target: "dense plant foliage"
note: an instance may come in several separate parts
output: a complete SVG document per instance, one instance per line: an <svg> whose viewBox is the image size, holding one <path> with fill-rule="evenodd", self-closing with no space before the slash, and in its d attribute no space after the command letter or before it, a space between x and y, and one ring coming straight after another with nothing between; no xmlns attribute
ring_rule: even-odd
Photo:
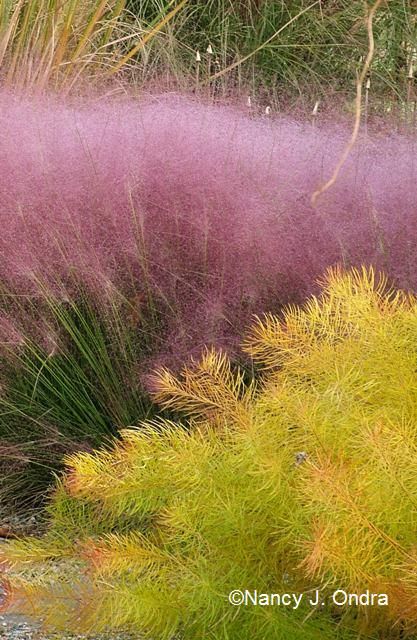
<svg viewBox="0 0 417 640"><path fill-rule="evenodd" d="M128 85L134 82L168 82L170 86L188 88L193 85L198 92L225 95L239 91L249 91L255 103L264 95L270 104L294 103L294 98L312 106L317 99L326 102L339 94L343 100L352 98L356 73L367 50L366 13L373 3L360 0L335 0L331 2L296 0L278 2L271 0L81 0L61 3L54 0L33 0L29 3L18 0L2 0L0 7L0 56L2 82L38 90L50 87L71 91L82 86L102 85L119 72L118 79ZM398 107L398 113L411 115L415 98L413 86L414 68L416 64L417 30L413 0L390 0L380 6L374 24L376 54L373 64L370 109L386 113Z"/></svg>
<svg viewBox="0 0 417 640"><path fill-rule="evenodd" d="M223 75L219 84L225 89L235 85L251 89L255 95L267 87L267 93L280 99L283 93L324 100L335 91L351 95L358 66L367 49L367 38L365 22L366 8L373 5L359 0L335 0L331 2L296 0L281 2L274 0L189 0L168 26L153 42L147 58L148 72L152 60L159 70L169 68L172 74L196 72L195 52L199 50L203 56L202 77L224 70L236 63L243 61ZM373 97L380 96L403 100L407 100L409 68L415 60L417 40L415 9L411 0L390 0L381 6L376 17L374 31L377 54L373 67L372 91ZM130 0L127 5L134 13L142 24L149 24L168 3L160 0ZM209 43L214 51L211 57L204 54Z"/></svg>
<svg viewBox="0 0 417 640"><path fill-rule="evenodd" d="M330 265L340 260L347 266L364 263L383 268L396 285L417 291L414 249L417 192L412 138L392 136L362 138L335 186L319 200L316 209L310 205L310 195L330 173L348 136L344 127L303 125L287 119L252 119L241 109L210 106L173 96L88 103L21 98L2 91L1 102L0 267L0 332L1 354L0 430L3 472L14 473L2 482L17 494L19 483L27 496L43 490L52 469L59 469L62 452L97 445L120 429L143 419L150 409L145 390L149 370L161 363L176 368L190 354L198 358L204 345L219 347L233 355L253 313L278 312L285 303L300 302L315 289L315 279Z"/></svg>
<svg viewBox="0 0 417 640"><path fill-rule="evenodd" d="M243 346L263 372L259 385L249 384L223 353L207 350L201 361L186 367L179 379L165 368L153 377L155 398L165 407L184 412L189 420L187 428L162 419L142 424L139 429L125 430L113 450L74 454L67 459L68 469L50 506L50 529L44 538L14 542L6 547L2 559L9 564L8 589L11 607L41 615L50 624L100 629L129 628L162 638L254 639L352 637L405 638L416 633L417 611L415 537L417 488L416 437L417 298L400 291L388 290L385 280L366 268L346 272L336 269L328 272L320 298L313 297L302 307L288 306L281 321L271 314L256 321ZM296 611L280 607L230 606L227 596L235 588L270 593L323 591L328 606L311 609L304 601ZM386 592L389 606L340 607L332 604L331 595L338 588L350 593Z"/></svg>
<svg viewBox="0 0 417 640"><path fill-rule="evenodd" d="M74 281L73 286L73 299L63 298L46 291L35 296L24 298L24 303L11 294L4 293L1 299L5 307L27 326L8 328L10 342L2 345L0 379L3 385L1 395L0 432L1 436L0 485L2 497L18 499L20 509L25 502L44 498L45 487L51 483L52 472L62 468L62 455L71 450L89 449L98 446L118 433L119 429L151 415L152 405L139 379L139 361L145 356L151 331L144 313L138 318L133 303L120 297L116 291L98 306L82 288L82 283Z"/></svg>
<svg viewBox="0 0 417 640"><path fill-rule="evenodd" d="M334 187L312 208L310 194L330 173L348 136L343 126L301 124L287 119L252 119L243 109L215 107L173 96L84 103L19 97L1 92L0 262L0 325L1 360L0 429L3 471L14 475L3 479L11 490L23 481L27 495L42 491L53 469L59 468L62 452L92 446L147 416L149 405L145 391L149 371L160 363L176 368L189 353L198 358L204 345L219 347L236 355L238 342L253 313L278 312L285 303L300 302L315 289L315 280L330 264L376 264L399 286L417 291L415 246L417 186L413 139L396 135L362 138Z"/></svg>
<svg viewBox="0 0 417 640"><path fill-rule="evenodd" d="M14 86L24 86L43 90L47 85L71 87L75 82L80 82L80 77L101 78L103 68L107 68L111 61L118 58L118 48L114 46L114 42L121 33L126 37L131 31L124 16L125 0L74 0L67 2L36 0L25 2L18 0L2 0L0 4L0 62L2 66L1 77L2 83L7 82Z"/></svg>
<svg viewBox="0 0 417 640"><path fill-rule="evenodd" d="M0 535L15 541L0 545L0 608L38 617L46 627L76 632L124 630L154 640L400 640L417 639L417 412L417 261L417 184L415 162L417 31L415 0L29 0L0 0L0 516ZM342 123L354 107L356 119L350 150L335 183L320 191L338 164L351 133ZM25 526L38 526L37 535L13 540ZM240 606L228 596L236 589L249 594ZM24 518L9 517L12 506L24 511Z"/></svg>

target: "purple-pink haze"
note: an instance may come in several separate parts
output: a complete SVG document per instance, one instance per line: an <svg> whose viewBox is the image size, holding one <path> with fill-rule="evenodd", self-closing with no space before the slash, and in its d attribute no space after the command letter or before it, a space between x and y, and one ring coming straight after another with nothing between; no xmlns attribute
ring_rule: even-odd
<svg viewBox="0 0 417 640"><path fill-rule="evenodd" d="M396 286L417 291L417 183L415 139L393 135L359 140L335 184L312 209L309 198L318 185L329 178L349 135L349 130L328 124L314 127L284 117L252 119L236 108L204 105L175 95L134 99L91 101L71 106L57 100L21 98L2 91L0 95L0 277L6 287L19 292L33 291L33 273L55 288L75 270L99 299L108 290L111 281L131 299L144 300L148 286L167 311L166 352L182 355L200 350L204 343L229 346L238 341L254 312L277 311L283 303L300 302L315 289L315 281L328 266L340 261L346 265L372 264L384 270Z"/></svg>

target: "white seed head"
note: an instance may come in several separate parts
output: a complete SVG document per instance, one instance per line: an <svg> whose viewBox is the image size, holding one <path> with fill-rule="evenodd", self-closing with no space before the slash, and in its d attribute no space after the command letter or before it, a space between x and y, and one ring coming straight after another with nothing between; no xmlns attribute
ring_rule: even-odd
<svg viewBox="0 0 417 640"><path fill-rule="evenodd" d="M271 111L271 107L269 106L268 105L265 109L265 113L266 115L270 115Z"/></svg>
<svg viewBox="0 0 417 640"><path fill-rule="evenodd" d="M201 56L199 51L197 49L196 54L196 61L197 63L201 62Z"/></svg>
<svg viewBox="0 0 417 640"><path fill-rule="evenodd" d="M211 44L209 44L206 50L206 51L209 55L213 54L213 50Z"/></svg>
<svg viewBox="0 0 417 640"><path fill-rule="evenodd" d="M317 115L320 102L321 101L317 100L314 106L312 113L313 116L315 116Z"/></svg>
<svg viewBox="0 0 417 640"><path fill-rule="evenodd" d="M368 78L366 82L366 89L369 90L371 86L371 81L369 77Z"/></svg>

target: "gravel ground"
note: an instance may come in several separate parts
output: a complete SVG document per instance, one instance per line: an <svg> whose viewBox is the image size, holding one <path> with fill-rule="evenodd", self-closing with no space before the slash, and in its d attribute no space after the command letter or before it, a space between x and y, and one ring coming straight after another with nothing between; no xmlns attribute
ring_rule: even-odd
<svg viewBox="0 0 417 640"><path fill-rule="evenodd" d="M118 633L91 635L76 634L63 632L55 633L46 633L41 630L40 624L21 615L4 613L0 615L0 640L142 640L144 638L137 635Z"/></svg>
<svg viewBox="0 0 417 640"><path fill-rule="evenodd" d="M77 635L62 633L46 634L42 632L37 624L17 615L11 614L0 615L0 640L128 640L137 640L132 637L121 634L91 636Z"/></svg>
<svg viewBox="0 0 417 640"><path fill-rule="evenodd" d="M0 616L0 640L144 640L137 635L118 633L93 635L76 635L69 633L55 633L47 634L40 629L40 625L37 622L16 614L8 614L3 612ZM24 515L10 512L0 508L0 531L9 532L16 536L25 535L33 535L40 532L39 519L36 512L28 513ZM0 538L0 545L6 538ZM0 604L1 602L1 589L0 591Z"/></svg>
<svg viewBox="0 0 417 640"><path fill-rule="evenodd" d="M34 640L42 637L38 635L38 630L36 625L31 625L30 622L21 617L22 616L4 614L0 616L0 640Z"/></svg>
<svg viewBox="0 0 417 640"><path fill-rule="evenodd" d="M142 636L120 633L115 633L92 635L75 634L63 632L55 633L46 633L40 628L40 624L21 615L4 613L0 615L0 640L143 640Z"/></svg>
<svg viewBox="0 0 417 640"><path fill-rule="evenodd" d="M46 634L42 632L37 624L17 615L11 614L4 614L0 616L0 640L140 640L139 636L135 636L123 634L103 634L92 636L78 635L63 633Z"/></svg>

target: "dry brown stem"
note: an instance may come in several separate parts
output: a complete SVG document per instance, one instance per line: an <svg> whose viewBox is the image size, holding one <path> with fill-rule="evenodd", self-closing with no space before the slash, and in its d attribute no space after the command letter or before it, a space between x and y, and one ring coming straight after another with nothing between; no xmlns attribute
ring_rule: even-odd
<svg viewBox="0 0 417 640"><path fill-rule="evenodd" d="M357 80L356 86L355 115L354 125L350 139L343 152L337 164L331 177L326 183L321 186L312 194L311 201L312 206L315 206L318 198L332 186L337 180L339 173L356 142L360 128L361 116L362 88L374 56L375 48L373 29L373 20L376 12L380 6L385 0L376 0L367 15L368 51L362 70Z"/></svg>

